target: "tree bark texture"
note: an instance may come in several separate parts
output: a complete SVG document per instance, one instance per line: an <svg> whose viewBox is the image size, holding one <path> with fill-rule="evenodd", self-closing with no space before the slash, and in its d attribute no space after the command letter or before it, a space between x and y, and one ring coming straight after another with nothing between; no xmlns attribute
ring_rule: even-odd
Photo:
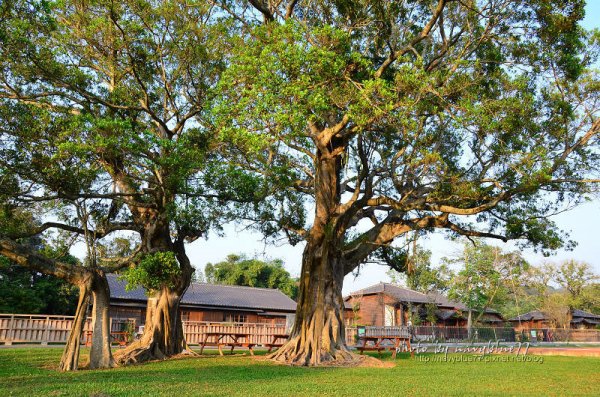
<svg viewBox="0 0 600 397"><path fill-rule="evenodd" d="M315 246L309 243L306 247L304 252L299 295L295 323L287 343L269 357L275 360L294 365L308 366L331 365L345 365L359 361L359 356L350 352L345 343L344 304L341 292L344 274L343 265L339 259L332 255L331 247L323 246Z"/></svg>
<svg viewBox="0 0 600 397"><path fill-rule="evenodd" d="M181 299L190 284L193 269L185 252L183 241L172 244L167 228L163 228L157 237L156 233L158 228L154 224L150 229L152 233L147 233L147 238L143 240L151 252L159 250L172 250L176 255L181 271L180 275L172 280L172 285L162 287L159 291L155 291L152 297L148 299L146 319L143 336L124 349L115 353L115 360L120 364L127 364L138 363L151 360L161 360L182 353L194 354L188 348L184 336L179 307Z"/></svg>
<svg viewBox="0 0 600 397"><path fill-rule="evenodd" d="M91 292L89 283L83 282L79 284L79 295L78 304L74 318L61 359L59 366L60 371L74 371L78 369L78 367L80 352L81 336L85 322Z"/></svg>
<svg viewBox="0 0 600 397"><path fill-rule="evenodd" d="M310 366L329 365L346 365L360 361L360 356L350 352L345 343L344 306L342 294L343 279L345 275L345 267L341 257L341 246L344 240L344 229L338 224L339 216L338 211L341 201L340 183L341 157L343 141L322 148L317 152L315 180L315 220L307 238L307 244L303 253L299 292L295 323L287 343L270 356L274 360L294 365Z"/></svg>
<svg viewBox="0 0 600 397"><path fill-rule="evenodd" d="M89 369L105 368L111 368L116 366L111 350L111 337L109 309L110 305L110 292L108 282L104 273L96 270L92 284L93 307L92 312L93 336L90 354Z"/></svg>

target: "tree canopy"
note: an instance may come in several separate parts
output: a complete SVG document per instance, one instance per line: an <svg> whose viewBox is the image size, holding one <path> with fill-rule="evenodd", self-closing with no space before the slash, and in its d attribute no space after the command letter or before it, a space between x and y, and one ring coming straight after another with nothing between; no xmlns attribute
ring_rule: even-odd
<svg viewBox="0 0 600 397"><path fill-rule="evenodd" d="M158 305L153 323L146 324L147 336L122 353L122 362L179 354L185 347L178 310L179 300L189 284L193 270L185 251L185 244L207 235L210 228L219 229L228 200L254 194L241 173L224 175L219 163L217 147L208 127L206 101L225 64L224 51L229 30L222 13L204 2L174 1L73 1L8 0L0 4L0 173L9 191L3 192L4 203L14 212L21 208L35 209L40 222L25 230L1 231L8 250L21 237L53 230L69 233L96 246L103 239L126 236L136 243L135 255L128 259L117 256L93 258L100 268L118 268L115 264L134 265L130 280L151 289ZM227 185L215 183L215 190L208 186L213 180L212 175L228 179Z"/></svg>
<svg viewBox="0 0 600 397"><path fill-rule="evenodd" d="M597 36L584 32L577 24L584 16L583 1L474 1L427 0L410 2L303 2L275 3L250 0L226 11L244 24L233 44L231 60L219 83L213 112L215 126L231 144L228 157L242 168L264 175L275 193L249 215L269 237L283 232L293 243L306 240L300 284L298 318L290 343L275 355L283 361L314 365L327 360L352 360L334 330L332 340L320 340L324 327L340 328L342 277L408 232L428 233L438 229L453 235L517 240L547 252L572 244L548 217L577 201L589 190L589 182L597 182L597 136L600 130L597 74L589 68L597 61ZM313 217L302 211L314 207Z"/></svg>

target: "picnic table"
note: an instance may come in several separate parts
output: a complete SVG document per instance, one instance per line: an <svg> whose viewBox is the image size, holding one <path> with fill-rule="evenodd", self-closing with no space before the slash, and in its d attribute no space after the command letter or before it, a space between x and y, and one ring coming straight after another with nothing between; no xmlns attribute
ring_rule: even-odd
<svg viewBox="0 0 600 397"><path fill-rule="evenodd" d="M273 348L280 347L284 344L285 340L289 338L289 334L273 334L270 341L263 346L268 347L268 352L271 352Z"/></svg>
<svg viewBox="0 0 600 397"><path fill-rule="evenodd" d="M399 348L404 347L405 351L409 351L411 353L411 357L414 357L414 353L411 348L410 341L410 336L377 335L361 336L361 338L363 343L356 348L363 354L365 350L375 350L380 354L382 350L386 350L389 346L384 345L385 341L389 341L392 345L388 348L392 351L392 358L396 359L396 354Z"/></svg>
<svg viewBox="0 0 600 397"><path fill-rule="evenodd" d="M248 348L251 355L254 355L253 348L256 344L249 342L251 334L238 332L210 332L205 334L201 345L200 352L201 355L206 345L216 345L222 357L224 354L222 348L223 346L227 346L231 347L231 352L232 354L235 347L244 347ZM208 342L209 338L213 338L214 342Z"/></svg>

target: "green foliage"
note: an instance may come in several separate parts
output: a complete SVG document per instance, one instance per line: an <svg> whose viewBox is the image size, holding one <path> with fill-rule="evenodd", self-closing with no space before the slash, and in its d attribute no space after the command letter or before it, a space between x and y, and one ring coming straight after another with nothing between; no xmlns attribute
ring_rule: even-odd
<svg viewBox="0 0 600 397"><path fill-rule="evenodd" d="M559 286L569 295L569 306L573 308L581 308L585 303L584 289L591 286L596 281L600 279L599 275L595 274L592 268L588 263L582 262L578 262L574 260L568 260L563 262L555 268L555 272L554 277Z"/></svg>
<svg viewBox="0 0 600 397"><path fill-rule="evenodd" d="M78 297L78 290L67 282L52 276L29 270L17 264L11 262L5 257L0 255L0 313L31 314L74 315Z"/></svg>
<svg viewBox="0 0 600 397"><path fill-rule="evenodd" d="M56 219L71 230L84 226L71 204L85 200L91 214L85 226L97 231L128 230L131 234L152 231L172 240L192 241L206 234L226 210L229 197L210 185L211 179L203 177L202 170L210 163L222 163L210 126L205 105L208 89L215 85L225 64L223 49L231 24L206 4L176 0L162 2L129 0L117 4L104 1L83 2L11 0L0 3L0 124L0 176L10 189L10 195L1 189L2 205L6 201L31 209L33 195L41 219ZM153 286L142 273L133 279ZM150 207L154 216L140 216ZM157 272L148 262L144 271ZM11 170L11 179L4 177L5 170ZM161 227L146 227L153 222L159 222ZM220 202L206 197L220 197ZM164 271L173 276L172 268Z"/></svg>
<svg viewBox="0 0 600 397"><path fill-rule="evenodd" d="M144 255L137 265L122 272L120 278L127 281L127 290L132 290L140 286L150 291L156 291L162 288L170 288L174 286L176 278L182 273L174 253L169 251L162 251Z"/></svg>
<svg viewBox="0 0 600 397"><path fill-rule="evenodd" d="M387 274L393 283L399 284L405 279L407 287L418 292L427 293L433 291L443 293L449 288L450 279L452 275L450 269L444 264L434 267L431 263L431 251L424 249L420 246L416 246L416 251L408 258L404 255L387 256L387 262L391 267ZM406 268L408 263L410 264L410 269Z"/></svg>
<svg viewBox="0 0 600 397"><path fill-rule="evenodd" d="M344 260L356 267L376 250L412 229L424 234L444 228L452 235L475 235L517 240L548 253L575 245L548 217L590 192L589 179L597 177L598 157L593 121L600 111L597 73L593 70L598 37L579 28L584 6L582 0L528 1L519 2L445 2L441 17L432 19L432 1L392 2L314 2L299 4L289 19L248 26L234 35L230 61L215 90L212 120L221 138L231 144L230 155L241 168L264 176L269 196L249 216L268 237L282 232L294 243L307 236L299 229L311 226L311 220L293 216L295 200L280 198L292 190L307 201L295 209L321 205L330 218L312 222L329 225L348 253ZM327 171L333 186L319 186L319 167L329 155L337 160L336 167ZM384 224L407 225L390 234ZM374 225L368 230L357 226L362 219ZM441 220L424 225L416 223L429 217ZM330 203L318 202L329 194ZM357 197L343 194L355 189ZM339 182L340 191L331 188Z"/></svg>
<svg viewBox="0 0 600 397"><path fill-rule="evenodd" d="M486 308L499 308L511 299L518 299L519 292L515 288L515 283L521 285L520 277L529 266L518 253L505 253L499 248L478 242L475 244L465 243L463 251L459 258L449 261L460 264L461 268L451 281L451 287L449 291L449 297L462 302L468 307L481 315Z"/></svg>
<svg viewBox="0 0 600 397"><path fill-rule="evenodd" d="M294 300L297 296L298 290L297 281L290 277L290 275L285 269L281 260L262 261L257 259L249 259L244 256L236 255L228 255L227 260L214 264L208 263L205 268L205 274L207 282L217 284L236 285L240 285L263 288L275 288L280 290Z"/></svg>
<svg viewBox="0 0 600 397"><path fill-rule="evenodd" d="M426 314L425 318L427 322L431 325L435 325L438 319L436 315L436 310L437 312L438 308L437 304L433 303L427 303L423 306L425 306L425 314Z"/></svg>

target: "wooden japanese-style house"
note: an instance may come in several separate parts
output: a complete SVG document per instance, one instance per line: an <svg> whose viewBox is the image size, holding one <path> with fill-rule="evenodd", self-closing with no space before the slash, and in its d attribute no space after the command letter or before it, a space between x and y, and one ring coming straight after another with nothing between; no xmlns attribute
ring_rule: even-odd
<svg viewBox="0 0 600 397"><path fill-rule="evenodd" d="M468 309L464 304L450 300L441 294L433 293L426 294L387 283L380 283L352 293L344 298L346 306L345 316L347 325L355 323L370 326L406 326L410 319L418 316L422 325L432 325L427 320L427 304L435 304L435 314L436 320L435 325L446 326L466 326ZM504 320L499 312L488 308L480 318L480 322L490 326L503 326ZM474 317L479 316L475 312Z"/></svg>
<svg viewBox="0 0 600 397"><path fill-rule="evenodd" d="M181 301L180 308L182 320L189 321L238 323L261 323L277 325L292 324L296 308L296 302L277 289L258 288L242 286L220 285L192 282ZM125 290L126 282L121 280L115 275L109 273L108 278L111 293L110 306L110 314L111 318L135 319L137 325L143 325L145 320L147 297L144 289L138 288L131 291Z"/></svg>
<svg viewBox="0 0 600 397"><path fill-rule="evenodd" d="M508 320L517 331L531 329L554 328L558 328L556 322L547 314L542 311L536 310L521 315ZM594 329L600 325L600 315L596 315L582 310L573 309L570 314L570 329Z"/></svg>

